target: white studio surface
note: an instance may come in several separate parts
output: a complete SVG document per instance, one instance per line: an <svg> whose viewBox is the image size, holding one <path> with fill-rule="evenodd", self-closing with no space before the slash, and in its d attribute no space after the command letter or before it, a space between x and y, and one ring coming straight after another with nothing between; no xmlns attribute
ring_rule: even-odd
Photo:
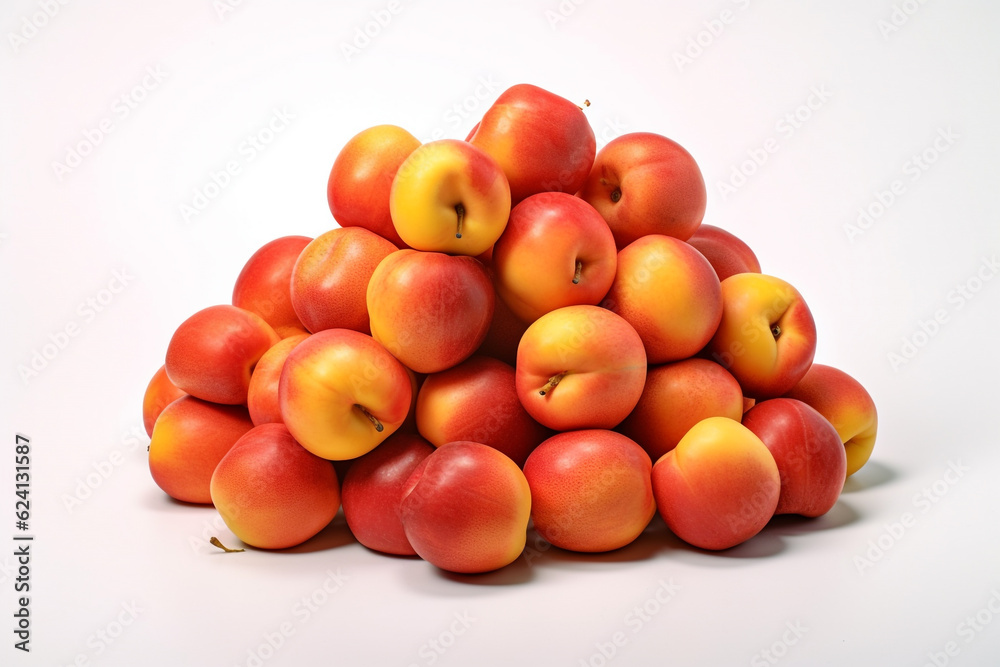
<svg viewBox="0 0 1000 667"><path fill-rule="evenodd" d="M531 2L178 0L173 2L19 0L3 3L0 57L0 287L4 312L0 476L0 662L5 665L653 665L995 665L1000 657L1000 453L997 449L1000 204L995 185L1000 144L1000 51L995 34L1000 6L983 0L808 3L738 0L709 3L572 0ZM325 197L326 176L342 144L366 126L400 124L421 139L462 138L506 86L532 82L570 99L584 100L600 146L625 131L658 131L685 145L701 166L710 195L705 221L735 232L755 250L765 271L788 280L804 294L818 324L818 361L842 368L864 383L878 404L880 428L872 463L849 482L837 506L820 520L777 520L744 546L717 555L685 547L657 519L634 545L599 558L541 550L499 572L478 577L451 577L418 560L378 556L354 542L341 521L291 552L223 554L206 544L211 534L235 543L212 509L172 504L149 478L141 397L176 325L202 307L227 302L242 263L264 242L289 234L315 236L334 226ZM14 445L18 432L31 438L30 654L16 649Z"/></svg>

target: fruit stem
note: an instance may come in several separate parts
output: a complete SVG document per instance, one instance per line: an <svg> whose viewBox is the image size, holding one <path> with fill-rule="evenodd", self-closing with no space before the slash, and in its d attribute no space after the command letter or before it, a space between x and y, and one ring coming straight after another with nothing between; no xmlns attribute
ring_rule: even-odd
<svg viewBox="0 0 1000 667"><path fill-rule="evenodd" d="M461 239L462 237L462 227L464 219L465 211L463 204L460 203L455 205L455 210L458 216L457 225L456 238Z"/></svg>
<svg viewBox="0 0 1000 667"><path fill-rule="evenodd" d="M581 105L577 105L579 109L583 110L585 107L589 107L591 104L589 100L590 99L585 99L582 106Z"/></svg>
<svg viewBox="0 0 1000 667"><path fill-rule="evenodd" d="M581 278L582 268L582 262L579 260L576 261L575 274L573 280L572 279L573 284L579 284Z"/></svg>
<svg viewBox="0 0 1000 667"><path fill-rule="evenodd" d="M365 408L359 404L355 405L374 426L377 432L381 433L384 429L383 424L373 415Z"/></svg>
<svg viewBox="0 0 1000 667"><path fill-rule="evenodd" d="M778 339L781 334L781 329L780 324L776 323L771 326L771 332L774 338Z"/></svg>
<svg viewBox="0 0 1000 667"><path fill-rule="evenodd" d="M245 550L241 548L239 549L232 549L225 546L221 542L217 537L214 536L210 538L210 544L222 550L226 553L233 553L244 552Z"/></svg>
<svg viewBox="0 0 1000 667"><path fill-rule="evenodd" d="M547 383L539 392L540 396L545 396L555 388L559 383L568 373L568 371L564 371L549 378Z"/></svg>

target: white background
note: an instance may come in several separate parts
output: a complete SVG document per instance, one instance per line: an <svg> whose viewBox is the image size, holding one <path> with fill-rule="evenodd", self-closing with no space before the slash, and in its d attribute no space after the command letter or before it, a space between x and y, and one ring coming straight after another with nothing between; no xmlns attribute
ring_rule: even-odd
<svg viewBox="0 0 1000 667"><path fill-rule="evenodd" d="M1000 250L997 155L1000 150L1000 50L995 39L1000 6L989 2L901 1L892 32L893 1L649 3L597 0L485 3L404 0L400 3L245 0L229 12L213 0L53 2L47 19L38 0L3 3L0 54L0 264L3 316L0 497L0 663L37 665L254 665L430 665L775 664L830 665L995 665L1000 650L1000 588L997 328L1000 285L990 264ZM260 244L287 234L317 235L334 226L325 198L326 176L342 144L368 125L397 123L423 139L462 137L505 86L528 81L590 106L587 112L601 144L623 131L655 131L679 141L698 159L710 191L706 221L737 233L757 252L764 270L798 286L812 309L819 331L817 361L841 367L864 383L879 405L880 429L872 463L850 481L838 505L821 520L778 520L744 546L717 555L688 548L669 536L658 519L632 547L600 557L546 552L485 577L451 577L418 560L382 557L355 544L340 520L311 542L289 552L224 555L205 544L211 534L235 543L213 510L170 502L148 476L141 397L177 323L204 306L228 302L238 269ZM31 654L14 650L14 433L32 438ZM181 212L231 159L242 171L188 222ZM779 148L732 193L718 187L770 138ZM852 235L847 227L897 179L903 191L868 228ZM294 117L250 162L240 146L269 123L277 111ZM112 130L67 174L56 168L103 120ZM392 19L349 58L343 49L378 15ZM127 279L119 294L107 291L116 271ZM796 112L802 120L793 132L779 121ZM104 299L100 312L89 313L86 299ZM935 160L914 172L913 155Z"/></svg>

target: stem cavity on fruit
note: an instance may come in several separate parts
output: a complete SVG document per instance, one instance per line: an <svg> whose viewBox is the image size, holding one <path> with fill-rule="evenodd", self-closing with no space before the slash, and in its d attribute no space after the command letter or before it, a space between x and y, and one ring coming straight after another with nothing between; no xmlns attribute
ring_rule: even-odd
<svg viewBox="0 0 1000 667"><path fill-rule="evenodd" d="M244 552L245 550L241 548L237 549L232 549L225 546L221 542L217 537L214 536L210 538L210 544L220 549L226 553L233 553Z"/></svg>
<svg viewBox="0 0 1000 667"><path fill-rule="evenodd" d="M771 324L770 330L775 340L777 340L781 334L781 326L777 323Z"/></svg>
<svg viewBox="0 0 1000 667"><path fill-rule="evenodd" d="M579 284L581 278L582 268L582 263L580 260L576 260L575 273L573 280L572 279L573 284Z"/></svg>
<svg viewBox="0 0 1000 667"><path fill-rule="evenodd" d="M462 203L458 203L454 207L458 217L457 221L457 225L456 238L461 239L462 237L462 227L464 219L465 213L465 209Z"/></svg>
<svg viewBox="0 0 1000 667"><path fill-rule="evenodd" d="M354 404L362 413L373 425L376 431L380 433L385 429L382 423L364 407L358 404Z"/></svg>
<svg viewBox="0 0 1000 667"><path fill-rule="evenodd" d="M555 388L559 383L568 373L568 371L564 371L549 378L548 382L543 387L539 392L540 396L545 396Z"/></svg>
<svg viewBox="0 0 1000 667"><path fill-rule="evenodd" d="M610 194L610 198L612 203L616 203L621 200L622 193L620 189L616 187Z"/></svg>

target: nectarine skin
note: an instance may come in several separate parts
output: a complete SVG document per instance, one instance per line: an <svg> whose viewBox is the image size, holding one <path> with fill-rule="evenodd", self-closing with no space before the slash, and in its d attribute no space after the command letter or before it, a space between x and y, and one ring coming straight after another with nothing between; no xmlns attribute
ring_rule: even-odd
<svg viewBox="0 0 1000 667"><path fill-rule="evenodd" d="M528 197L512 209L506 229L494 246L492 260L497 292L518 318L530 323L544 314L559 307L582 304L596 305L604 298L615 279L617 256L614 238L602 216L586 202L569 194L558 192L543 192Z"/></svg>
<svg viewBox="0 0 1000 667"><path fill-rule="evenodd" d="M814 363L799 382L783 396L805 402L829 420L837 431L845 448L847 459L846 475L850 476L862 468L869 459L873 450L877 434L878 418L875 404L871 396L861 383L845 372L831 366Z"/></svg>
<svg viewBox="0 0 1000 667"><path fill-rule="evenodd" d="M340 506L340 494L338 480L332 463L312 454L295 441L284 425L272 423L257 426L245 434L220 461L211 478L210 488L212 500L227 526L244 543L261 549L283 549L298 545L316 535L334 518Z"/></svg>
<svg viewBox="0 0 1000 667"><path fill-rule="evenodd" d="M417 426L416 414L417 410L416 399L420 388L426 376L423 374L418 374L404 366L411 383L411 397L410 407L406 418L399 428L397 432L413 434L419 434Z"/></svg>
<svg viewBox="0 0 1000 667"><path fill-rule="evenodd" d="M689 358L699 352L712 338L724 313L720 282L708 261L696 250L682 241L668 236L653 234L638 239L619 251L617 273L602 305L624 318L635 328L643 342L649 363L657 364Z"/></svg>
<svg viewBox="0 0 1000 667"><path fill-rule="evenodd" d="M309 451L323 458L334 460L354 459L368 452L397 430L406 419L412 398L411 379L406 370L383 346L369 336L347 329L328 329L314 334L294 348L287 357L279 381L279 399L282 421L296 440Z"/></svg>
<svg viewBox="0 0 1000 667"><path fill-rule="evenodd" d="M290 283L292 269L302 250L313 240L308 236L285 236L266 243L253 254L243 267L235 283L232 296L232 305L259 314L282 338L303 333L305 328L296 314L291 302Z"/></svg>
<svg viewBox="0 0 1000 667"><path fill-rule="evenodd" d="M516 388L521 403L532 417L545 426L560 431L590 428L612 429L628 416L639 400L646 379L647 361L641 338L627 321L609 310L597 306L581 305L561 308L543 315L527 329L519 344L516 367Z"/></svg>
<svg viewBox="0 0 1000 667"><path fill-rule="evenodd" d="M191 316L178 327L168 345L165 362L166 374L173 384L186 393L210 402L237 405L246 403L250 379L253 368L264 353L281 339L271 326L255 313L230 305L216 305L204 309Z"/></svg>
<svg viewBox="0 0 1000 667"><path fill-rule="evenodd" d="M636 441L654 461L675 447L684 435L698 422L709 417L726 417L740 422L744 404L741 388L735 378L720 365L706 359L692 358L649 368L642 396L634 410L615 430Z"/></svg>
<svg viewBox="0 0 1000 667"><path fill-rule="evenodd" d="M256 426L267 423L282 423L278 391L280 376L285 361L292 350L300 343L308 338L311 334L305 333L284 338L272 347L260 358L253 371L248 388L247 405L251 419Z"/></svg>
<svg viewBox="0 0 1000 667"><path fill-rule="evenodd" d="M516 363L517 348L521 338L529 324L518 318L495 292L493 315L486 335L476 354L482 355L497 359L512 366Z"/></svg>
<svg viewBox="0 0 1000 667"><path fill-rule="evenodd" d="M351 329L366 334L370 333L369 315L365 297L369 280L381 260L398 249L391 242L362 227L336 228L320 235L303 249L293 268L290 286L291 301L296 313L308 331L313 332L335 328Z"/></svg>
<svg viewBox="0 0 1000 667"><path fill-rule="evenodd" d="M399 515L400 504L404 487L410 475L420 462L434 451L434 447L419 435L404 433L395 433L370 452L354 460L343 479L342 500L345 518L352 533L361 544L372 550L397 555L416 555L405 534Z"/></svg>
<svg viewBox="0 0 1000 667"><path fill-rule="evenodd" d="M763 274L741 273L729 277L721 284L723 312L718 328L707 349L713 359L730 371L739 382L746 396L760 400L780 396L792 388L805 374L812 364L816 348L816 327L810 310L802 296L794 287L782 279Z"/></svg>
<svg viewBox="0 0 1000 667"><path fill-rule="evenodd" d="M652 462L639 445L625 436L611 431L594 429L559 433L548 439L532 452L523 469L531 491L533 525L540 536L557 547L580 552L606 552L623 547L634 541L646 528L656 511L651 482Z"/></svg>
<svg viewBox="0 0 1000 667"><path fill-rule="evenodd" d="M796 514L808 517L818 517L829 511L835 504L843 488L846 475L846 456L839 436L831 423L818 412L803 402L787 398L775 398L759 402L743 416L742 424L759 437L775 458L781 479L781 494L774 514Z"/></svg>
<svg viewBox="0 0 1000 667"><path fill-rule="evenodd" d="M151 436L157 418L164 408L175 400L187 394L175 386L166 375L165 366L161 366L154 374L147 386L143 399L143 421L147 435Z"/></svg>
<svg viewBox="0 0 1000 667"><path fill-rule="evenodd" d="M652 483L658 509L666 524L676 536L694 546L710 550L722 550L741 544L761 531L772 517L780 496L780 476L776 462L762 441L739 422L723 417L712 417L699 422L685 435L674 449L663 456L653 466Z"/></svg>
<svg viewBox="0 0 1000 667"><path fill-rule="evenodd" d="M454 367L426 377L417 396L417 425L421 434L437 447L456 440L474 441L499 449L521 467L532 450L551 435L551 431L538 423L530 416L519 401L516 390L514 368L498 360L487 357L475 356Z"/></svg>
<svg viewBox="0 0 1000 667"><path fill-rule="evenodd" d="M750 247L738 237L719 227L703 223L686 242L692 246L702 254L710 263L721 281L734 274L749 272L760 273L761 269L758 259Z"/></svg>
<svg viewBox="0 0 1000 667"><path fill-rule="evenodd" d="M579 190L591 169L596 153L596 138L586 116L577 104L532 84L516 84L503 92L468 136L468 141L492 156L501 166L510 184L511 200L514 205L534 194L545 191L555 191L573 194Z"/></svg>
<svg viewBox="0 0 1000 667"><path fill-rule="evenodd" d="M166 493L177 500L191 503L208 504L212 502L210 490L211 477L218 463L239 439L254 426L244 406L215 404L185 395L168 405L156 421L150 443L148 461L151 474L157 485Z"/></svg>
<svg viewBox="0 0 1000 667"><path fill-rule="evenodd" d="M399 250L385 258L375 270L367 289L367 304L371 319L372 336L409 368L419 373L434 373L451 367L470 357L484 340L491 322L495 299L495 293L486 269L476 258L412 250Z"/></svg>
<svg viewBox="0 0 1000 667"><path fill-rule="evenodd" d="M403 128L392 125L378 125L363 130L348 141L336 157L328 179L327 190L328 203L333 216L342 227L363 227L388 240L398 248L406 247L393 226L389 206L389 196L393 180L400 165L420 145L420 141Z"/></svg>
<svg viewBox="0 0 1000 667"><path fill-rule="evenodd" d="M702 222L707 202L707 193L701 172L693 157L680 145L664 136L646 132L636 132L622 135L610 141L597 153L593 167L578 195L602 213L613 233L619 250L643 236L662 233L685 242Z"/></svg>
<svg viewBox="0 0 1000 667"><path fill-rule="evenodd" d="M477 256L489 250L500 236L506 226L511 206L509 185L499 165L487 154L470 143L452 139L441 139L419 146L401 165L394 179L390 196L390 211L396 231L407 245L417 250L471 256Z"/></svg>
<svg viewBox="0 0 1000 667"><path fill-rule="evenodd" d="M459 441L445 444L426 457L412 472L405 485L400 506L400 516L407 539L421 558L444 570L459 573L483 573L501 568L515 561L524 549L531 505L531 491L521 469L507 456L495 449L479 443Z"/></svg>

